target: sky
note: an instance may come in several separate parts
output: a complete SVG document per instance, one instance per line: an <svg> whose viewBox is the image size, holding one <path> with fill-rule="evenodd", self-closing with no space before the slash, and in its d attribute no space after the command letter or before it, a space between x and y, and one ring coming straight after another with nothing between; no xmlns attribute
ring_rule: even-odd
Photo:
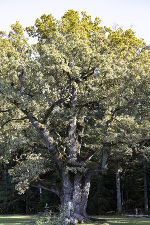
<svg viewBox="0 0 150 225"><path fill-rule="evenodd" d="M86 11L88 15L91 15L93 19L97 16L102 20L102 25L108 26L112 28L118 26L124 29L132 28L135 32L137 37L142 38L146 41L147 44L150 44L150 0L0 0L0 30L8 31L10 29L10 25L18 21L25 27L27 26L34 25L35 20L43 14L51 14L58 19L62 17L67 10L72 9L76 10L80 12L82 11Z"/></svg>

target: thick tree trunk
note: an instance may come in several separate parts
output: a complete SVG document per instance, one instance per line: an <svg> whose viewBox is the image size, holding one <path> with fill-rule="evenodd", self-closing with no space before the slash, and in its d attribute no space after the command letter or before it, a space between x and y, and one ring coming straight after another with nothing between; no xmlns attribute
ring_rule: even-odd
<svg viewBox="0 0 150 225"><path fill-rule="evenodd" d="M89 174L86 176L78 172L76 173L78 174L74 174L65 170L64 169L62 176L63 182L63 186L62 205L63 209L64 207L65 213L65 224L67 224L71 223L75 225L78 223L76 222L82 222L87 219L86 207L87 207L88 198L90 187L90 181L91 175Z"/></svg>
<svg viewBox="0 0 150 225"><path fill-rule="evenodd" d="M117 169L116 174L116 185L117 199L117 212L120 213L122 212L122 208L121 195L120 180L120 174L119 169Z"/></svg>
<svg viewBox="0 0 150 225"><path fill-rule="evenodd" d="M70 171L68 171L66 167L64 167L62 172L63 190L63 206L65 210L65 224L77 224L77 222L82 220L80 213L81 192L81 184L82 176L77 170L77 174ZM70 122L70 126L69 130L68 135L70 142L70 146L68 146L68 160L70 164L70 166L74 167L74 163L78 162L77 161L77 156L78 152L77 145L77 136L76 132L77 120L76 110L77 98L77 89L74 84L71 88L71 100L70 105L71 113L69 121Z"/></svg>
<svg viewBox="0 0 150 225"><path fill-rule="evenodd" d="M147 177L146 164L146 160L143 156L143 162L144 176L144 204L146 214L148 211L148 194L147 181Z"/></svg>
<svg viewBox="0 0 150 225"><path fill-rule="evenodd" d="M72 200L73 194L73 187L71 179L71 177L70 173L66 170L64 169L62 172L63 191L62 200L62 208L64 209L65 213L65 225L72 223L72 224L76 224L76 222L74 218L73 211L74 211L73 206L73 198Z"/></svg>
<svg viewBox="0 0 150 225"><path fill-rule="evenodd" d="M76 107L77 103L77 84L71 84L70 95L71 96L70 103L70 112L68 136L69 142L67 150L66 149L67 162L64 162L59 155L55 147L54 142L50 137L46 126L41 126L37 120L29 113L25 111L24 112L32 124L41 135L52 155L55 161L59 168L62 178L62 189L58 194L60 198L62 208L65 210L65 218L64 225L71 224L75 225L79 222L83 221L87 215L86 210L89 192L90 187L90 183L91 173L88 174L85 168L83 172L78 170L80 167L79 163L78 158L80 154L80 147L78 146L77 125L77 111ZM75 169L77 171L74 171L74 167Z"/></svg>
<svg viewBox="0 0 150 225"><path fill-rule="evenodd" d="M80 214L80 210L81 196L82 192L81 194L81 181L82 177L81 174L77 174L76 176L75 174L74 180L73 195L73 203L74 211L76 214Z"/></svg>

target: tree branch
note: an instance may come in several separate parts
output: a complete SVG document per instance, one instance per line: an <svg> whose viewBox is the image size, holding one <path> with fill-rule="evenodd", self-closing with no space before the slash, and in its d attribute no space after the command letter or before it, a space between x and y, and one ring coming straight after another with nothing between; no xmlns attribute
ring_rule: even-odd
<svg viewBox="0 0 150 225"><path fill-rule="evenodd" d="M54 108L59 105L65 101L65 96L64 98L61 98L55 102L50 106L51 107L47 109L45 113L44 117L42 121L43 124L46 124L47 123L50 116ZM61 91L60 96L62 97L62 96L66 91L68 87L69 89L70 84L68 85Z"/></svg>
<svg viewBox="0 0 150 225"><path fill-rule="evenodd" d="M37 120L33 117L31 113L25 112L29 120L33 126L42 137L46 144L48 149L52 154L54 158L55 161L60 168L62 165L62 159L60 158L58 153L54 145L53 140L54 139L50 138L49 134L45 126L41 126Z"/></svg>
<svg viewBox="0 0 150 225"><path fill-rule="evenodd" d="M13 118L8 120L2 124L1 129L7 124L10 122L15 121L20 121L25 119L29 119L27 117L23 117L18 119L13 119Z"/></svg>
<svg viewBox="0 0 150 225"><path fill-rule="evenodd" d="M43 188L42 189L55 193L60 199L60 194L59 189L58 191L56 187L56 189L51 187L49 187L49 188L44 186L40 184L34 185L36 184L30 184L31 187L39 188Z"/></svg>
<svg viewBox="0 0 150 225"><path fill-rule="evenodd" d="M90 76L94 74L96 67L95 67L91 69L86 72L82 72L81 74L81 78L77 79L79 78L75 79L76 84L77 83L79 83L83 81L83 80L87 80Z"/></svg>
<svg viewBox="0 0 150 225"><path fill-rule="evenodd" d="M94 74L96 67L93 68L87 72L83 72L81 73L82 77L83 80L87 80L87 78Z"/></svg>
<svg viewBox="0 0 150 225"><path fill-rule="evenodd" d="M63 99L59 99L59 100L53 103L49 109L47 109L47 110L44 117L42 121L43 124L46 124L52 112L55 107L56 106L57 106L65 100Z"/></svg>
<svg viewBox="0 0 150 225"><path fill-rule="evenodd" d="M18 75L20 83L20 91L21 97L24 93L24 86L23 79L24 73L24 69L21 65L20 68L19 77Z"/></svg>
<svg viewBox="0 0 150 225"><path fill-rule="evenodd" d="M22 109L19 104L16 100L12 99L7 96L0 90L1 95L2 94L13 104L25 114L27 118L33 126L42 137L45 142L48 149L52 154L54 158L55 161L59 167L61 167L63 162L62 163L62 159L60 158L58 153L54 145L52 138L50 138L50 136L46 128L46 126L42 126L38 121L31 113L26 110Z"/></svg>

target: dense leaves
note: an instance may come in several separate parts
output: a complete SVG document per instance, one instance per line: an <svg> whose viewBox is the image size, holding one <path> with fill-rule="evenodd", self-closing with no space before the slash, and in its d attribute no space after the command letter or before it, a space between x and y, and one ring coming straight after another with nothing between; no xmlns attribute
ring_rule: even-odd
<svg viewBox="0 0 150 225"><path fill-rule="evenodd" d="M117 162L121 159L129 160L132 156L134 151L139 151L139 145L142 149L146 148L148 152L149 126L149 78L150 66L149 47L141 40L137 38L131 29L125 31L121 29L115 30L102 26L99 17L94 20L84 12L80 14L73 10L68 10L60 20L56 20L52 15L43 15L37 19L34 26L26 28L28 36L36 39L36 44L30 44L22 27L18 22L11 26L11 30L7 36L3 31L0 36L0 98L1 102L0 111L0 134L1 160L7 162L13 159L14 167L10 172L14 177L14 181L18 182L16 186L20 193L24 193L31 183L38 180L40 175L59 168L61 178L63 169L74 176L81 175L85 178L89 172L93 173L101 169L101 162L106 169L106 150L113 162Z"/></svg>

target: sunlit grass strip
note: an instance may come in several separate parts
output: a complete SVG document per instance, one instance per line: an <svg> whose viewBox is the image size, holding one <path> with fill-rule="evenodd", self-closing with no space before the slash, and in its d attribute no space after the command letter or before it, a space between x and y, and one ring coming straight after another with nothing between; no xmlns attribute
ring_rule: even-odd
<svg viewBox="0 0 150 225"><path fill-rule="evenodd" d="M98 223L93 223L93 222L86 224L82 224L85 225L149 225L150 223L150 218L143 218L145 217L139 218L131 218L131 217L129 218L125 216L120 217L114 216L104 216L100 217L96 217L94 218L103 219L107 221L108 222L103 223L97 222Z"/></svg>
<svg viewBox="0 0 150 225"><path fill-rule="evenodd" d="M97 217L95 218L107 220L106 221L105 223L96 222L98 223L90 222L92 223L82 224L85 225L136 225L146 225L150 224L150 218L129 218L124 216L120 217L114 216L104 216L100 217ZM32 225L36 224L34 222L36 219L36 215L4 215L0 215L0 225Z"/></svg>
<svg viewBox="0 0 150 225"><path fill-rule="evenodd" d="M31 224L29 225L34 225L35 223L35 216L23 215L0 215L0 225L27 225Z"/></svg>
<svg viewBox="0 0 150 225"><path fill-rule="evenodd" d="M25 219L29 219L33 218L33 216L19 215L2 215L1 214L0 219L3 218L14 218Z"/></svg>

